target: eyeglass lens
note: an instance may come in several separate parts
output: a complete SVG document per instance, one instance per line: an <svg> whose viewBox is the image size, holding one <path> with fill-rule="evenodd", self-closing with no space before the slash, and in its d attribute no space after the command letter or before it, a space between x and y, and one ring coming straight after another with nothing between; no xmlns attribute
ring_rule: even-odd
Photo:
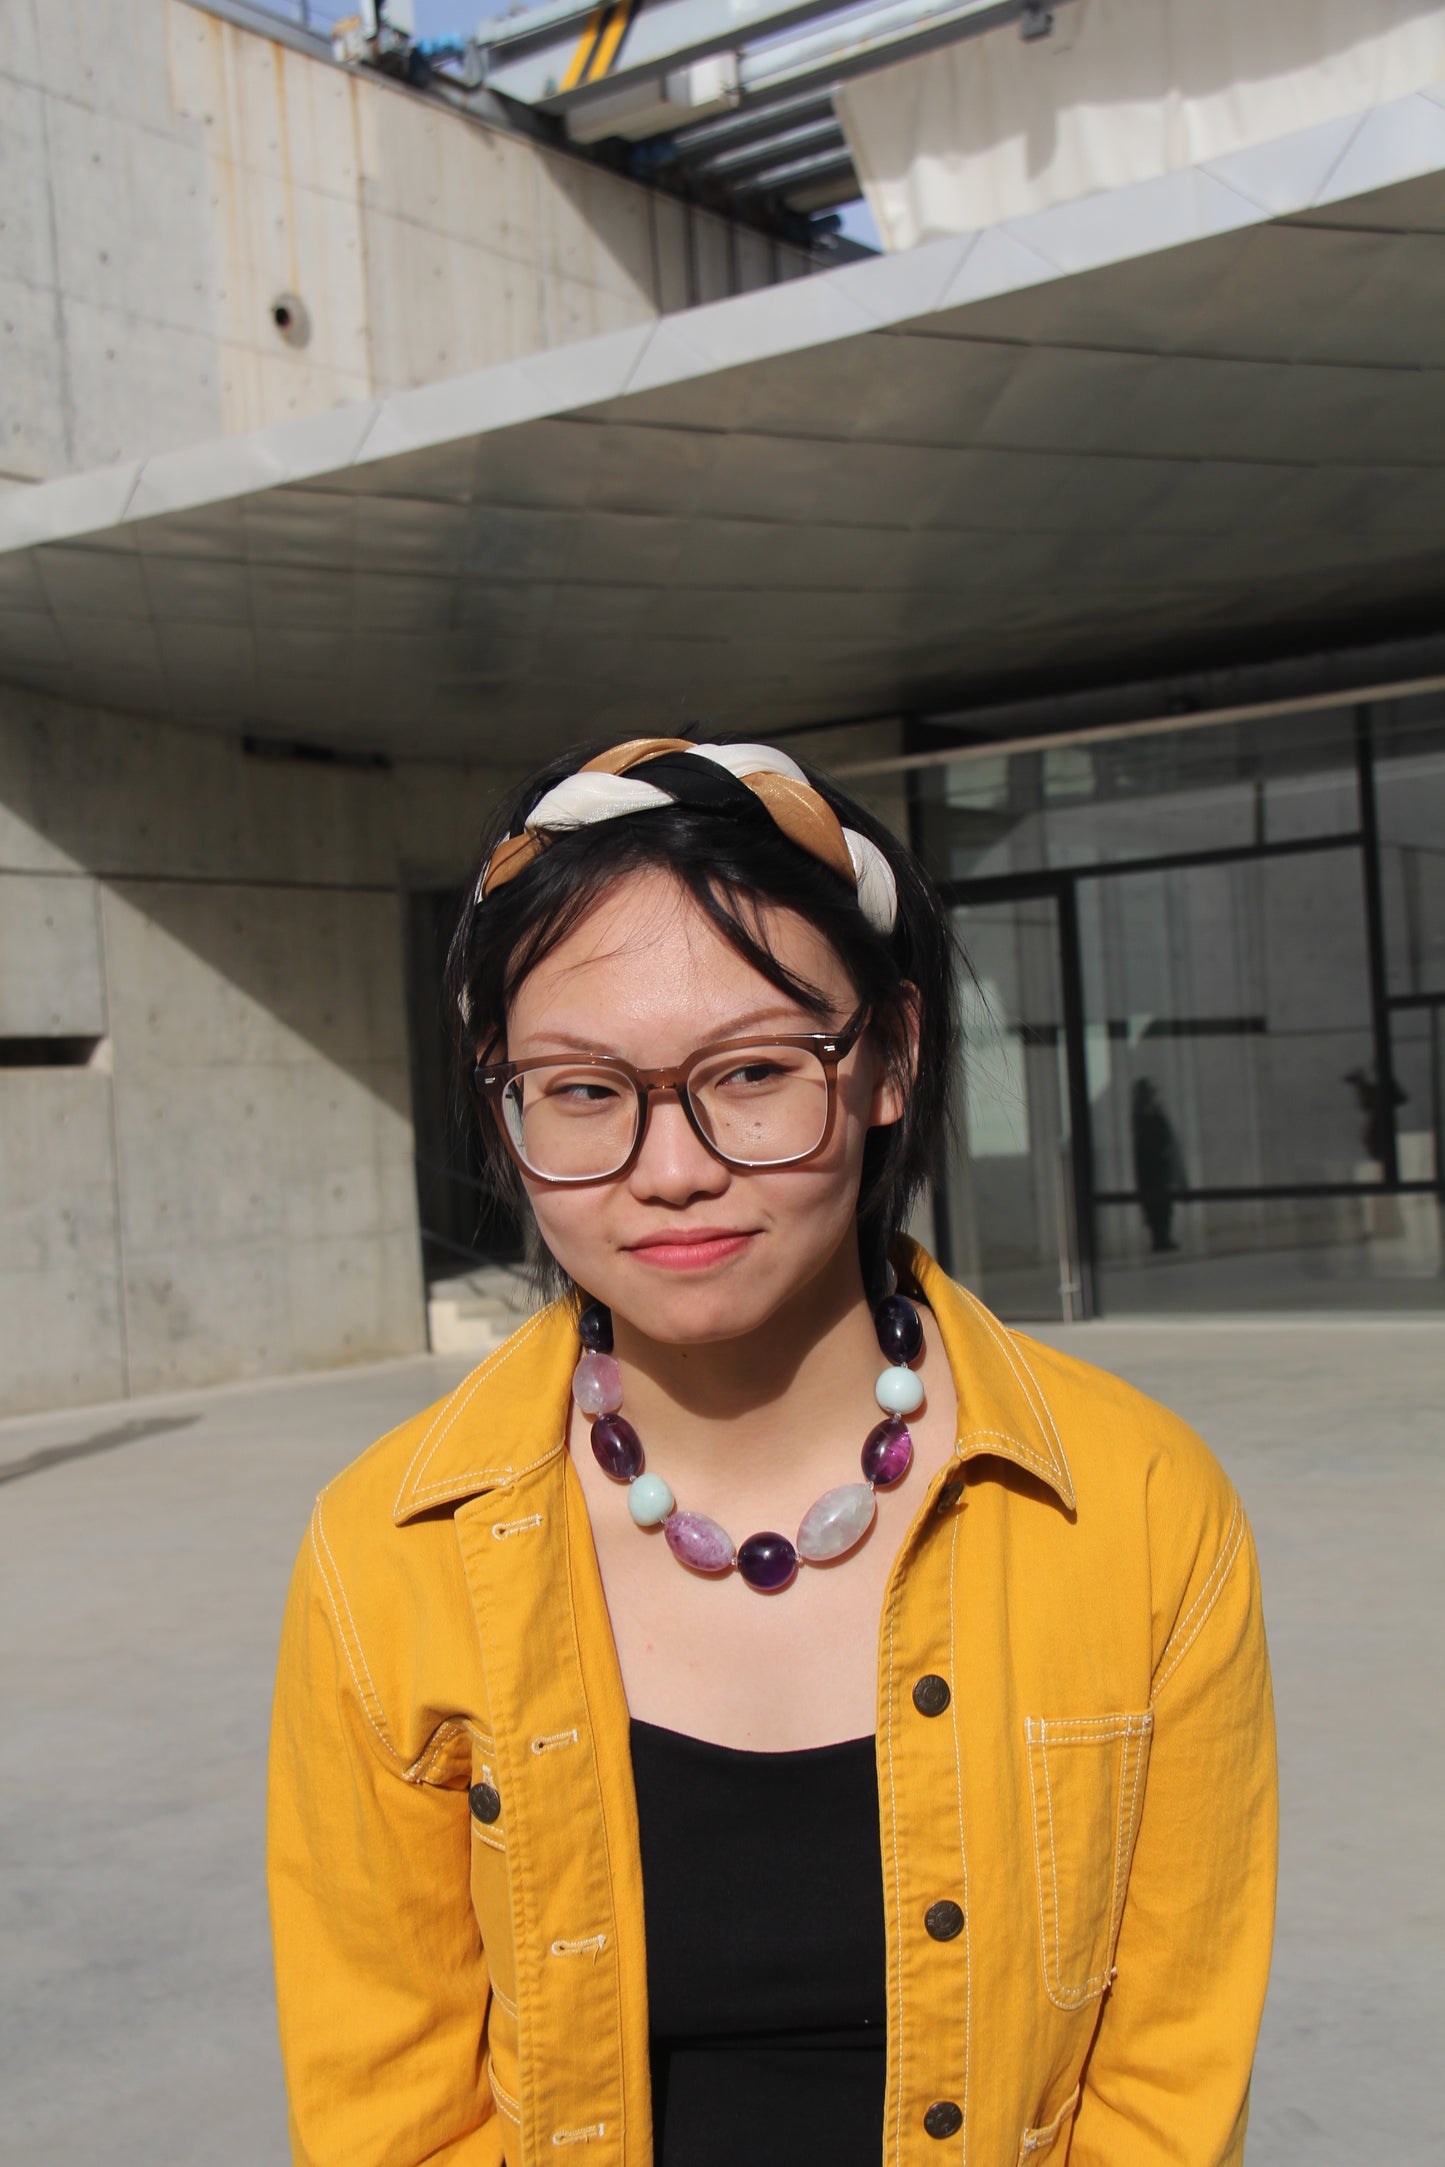
<svg viewBox="0 0 1445 2167"><path fill-rule="evenodd" d="M826 1134L829 1095L826 1071L815 1053L803 1048L758 1045L702 1055L688 1074L687 1093L701 1130L722 1156L742 1165L766 1165L799 1158L814 1150ZM617 1171L626 1161L636 1139L642 1109L638 1090L625 1072L589 1065L560 1063L528 1069L508 1082L502 1100L504 1119L517 1152L529 1170L551 1179L596 1179Z"/></svg>

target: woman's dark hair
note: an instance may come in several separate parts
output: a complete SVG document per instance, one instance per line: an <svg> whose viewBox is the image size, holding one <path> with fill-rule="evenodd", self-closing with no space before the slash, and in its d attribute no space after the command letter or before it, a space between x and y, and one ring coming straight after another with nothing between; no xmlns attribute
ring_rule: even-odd
<svg viewBox="0 0 1445 2167"><path fill-rule="evenodd" d="M485 1177L526 1228L530 1263L539 1291L548 1297L570 1291L571 1283L541 1241L517 1170L472 1082L479 1054L497 1059L511 1003L526 976L575 929L604 892L629 873L660 868L668 872L750 965L812 1015L826 1016L830 1005L820 988L786 970L768 947L760 904L795 910L826 938L875 1016L871 1024L904 1091L901 1121L870 1131L865 1147L858 1210L860 1257L870 1299L884 1292L888 1243L906 1225L914 1200L936 1171L947 1127L958 1046L958 955L943 902L918 860L879 821L805 762L798 763L842 823L870 839L887 859L898 888L897 923L888 936L868 925L851 884L785 836L756 800L724 811L676 805L618 816L559 835L524 871L478 902L479 876L496 844L515 832L546 793L612 741L574 749L536 772L488 822L462 915L450 944L445 983L460 1088L480 1116ZM916 1073L908 1075L905 1037L899 1027L901 988L917 988L920 1043Z"/></svg>

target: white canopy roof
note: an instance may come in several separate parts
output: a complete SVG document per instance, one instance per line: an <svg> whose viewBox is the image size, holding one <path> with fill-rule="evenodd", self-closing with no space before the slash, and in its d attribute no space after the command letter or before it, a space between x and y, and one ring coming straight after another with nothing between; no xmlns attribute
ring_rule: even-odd
<svg viewBox="0 0 1445 2167"><path fill-rule="evenodd" d="M546 749L585 730L666 726L697 715L759 735L807 721L940 709L1005 692L1220 660L1417 626L1435 611L1445 560L1445 107L1423 93L1234 157L369 404L0 498L0 679L186 723L436 758Z"/></svg>

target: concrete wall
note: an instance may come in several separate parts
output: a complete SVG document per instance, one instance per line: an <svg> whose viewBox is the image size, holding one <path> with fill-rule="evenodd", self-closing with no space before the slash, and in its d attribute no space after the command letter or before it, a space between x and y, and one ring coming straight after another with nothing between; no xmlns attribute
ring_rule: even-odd
<svg viewBox="0 0 1445 2167"><path fill-rule="evenodd" d="M403 891L457 879L502 775L449 768L368 771L248 758L236 742L0 691L0 1413L340 1363L424 1346L401 934Z"/></svg>
<svg viewBox="0 0 1445 2167"><path fill-rule="evenodd" d="M42 479L265 424L486 366L806 271L810 260L560 152L551 151L364 71L345 70L225 22L184 0L4 0L0 40L0 483ZM290 346L273 323L272 304L284 292L301 296L312 323L308 344Z"/></svg>

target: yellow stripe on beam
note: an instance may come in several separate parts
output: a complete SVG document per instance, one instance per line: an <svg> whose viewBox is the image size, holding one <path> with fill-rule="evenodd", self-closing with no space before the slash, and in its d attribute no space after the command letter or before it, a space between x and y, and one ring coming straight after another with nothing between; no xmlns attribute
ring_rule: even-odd
<svg viewBox="0 0 1445 2167"><path fill-rule="evenodd" d="M571 89L584 79L605 19L610 11L606 6L595 8L589 18L560 87L564 91Z"/></svg>
<svg viewBox="0 0 1445 2167"><path fill-rule="evenodd" d="M589 82L599 81L608 73L637 11L639 0L618 0L598 44L585 79Z"/></svg>

